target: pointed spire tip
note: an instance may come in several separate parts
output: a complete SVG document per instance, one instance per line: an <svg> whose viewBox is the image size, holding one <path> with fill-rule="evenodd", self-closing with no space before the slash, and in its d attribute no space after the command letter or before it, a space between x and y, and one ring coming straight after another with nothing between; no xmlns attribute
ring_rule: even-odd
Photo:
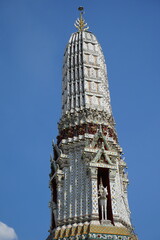
<svg viewBox="0 0 160 240"><path fill-rule="evenodd" d="M85 21L83 17L84 12L83 11L84 9L81 5L78 9L80 12L80 16L76 21L74 25L75 25L75 26L78 30L79 31L85 31L89 29L89 27L88 27L86 22L85 24Z"/></svg>

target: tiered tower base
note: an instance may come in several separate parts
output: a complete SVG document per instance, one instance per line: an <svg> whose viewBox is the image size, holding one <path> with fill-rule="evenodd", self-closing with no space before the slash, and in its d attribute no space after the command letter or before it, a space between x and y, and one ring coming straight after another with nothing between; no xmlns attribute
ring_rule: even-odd
<svg viewBox="0 0 160 240"><path fill-rule="evenodd" d="M120 240L137 240L137 237L126 228L125 227L105 226L100 225L78 224L79 225L75 224L74 225L69 227L68 225L67 227L63 226L62 228L57 228L55 232L50 235L47 240L82 240L80 239L87 240L95 239Z"/></svg>

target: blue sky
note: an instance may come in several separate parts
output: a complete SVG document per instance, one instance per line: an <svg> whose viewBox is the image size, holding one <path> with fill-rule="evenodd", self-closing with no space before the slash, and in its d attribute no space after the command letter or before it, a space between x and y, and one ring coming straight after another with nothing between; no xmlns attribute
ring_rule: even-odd
<svg viewBox="0 0 160 240"><path fill-rule="evenodd" d="M120 144L124 151L128 168L130 184L129 189L129 201L132 214L132 221L140 240L160 239L159 226L160 207L159 209L160 195L159 187L160 179L159 143L160 129L160 56L160 0L121 0L13 0L0 0L0 150L0 219L1 225L6 224L14 229L13 234L4 240L14 240L16 231L19 240L34 240L45 239L48 233L50 218L48 203L51 195L48 188L49 176L49 156L52 151L51 146L52 139L56 139L57 131L57 125L61 112L61 73L63 53L66 45L72 32L76 31L73 24L78 16L77 7L83 5L85 9L85 18L92 32L96 35L102 47L107 63L112 106Z"/></svg>

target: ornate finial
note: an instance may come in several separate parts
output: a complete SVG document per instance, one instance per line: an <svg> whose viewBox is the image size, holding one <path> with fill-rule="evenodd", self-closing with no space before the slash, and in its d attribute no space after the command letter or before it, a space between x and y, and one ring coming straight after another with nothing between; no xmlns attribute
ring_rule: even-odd
<svg viewBox="0 0 160 240"><path fill-rule="evenodd" d="M75 24L74 24L76 28L80 31L85 31L89 29L90 28L85 26L87 26L87 22L86 24L85 21L83 17L83 12L84 8L83 7L79 7L78 10L80 11L80 15L79 19L77 19Z"/></svg>

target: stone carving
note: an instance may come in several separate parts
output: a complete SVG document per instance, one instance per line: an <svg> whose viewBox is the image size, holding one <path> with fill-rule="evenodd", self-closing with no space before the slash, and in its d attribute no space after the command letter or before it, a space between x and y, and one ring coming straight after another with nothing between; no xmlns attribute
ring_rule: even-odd
<svg viewBox="0 0 160 240"><path fill-rule="evenodd" d="M99 194L98 198L98 202L100 207L101 213L101 224L106 225L111 224L110 220L107 219L107 206L108 192L107 187L104 187L102 183L102 178L99 186L98 196Z"/></svg>
<svg viewBox="0 0 160 240"><path fill-rule="evenodd" d="M98 197L99 199L99 203L101 211L102 222L105 220L107 220L107 198L108 194L107 187L104 188L101 184L99 187L99 197Z"/></svg>
<svg viewBox="0 0 160 240"><path fill-rule="evenodd" d="M74 125L81 125L79 124L83 121L85 123L93 123L97 124L97 122L103 124L104 126L109 125L113 126L114 128L114 121L112 116L108 116L108 114L104 111L100 111L96 109L84 109L80 111L75 111L72 113L68 113L62 117L59 123L59 128L60 130L65 128L70 127ZM116 134L108 133L111 137L111 135L115 138L116 138Z"/></svg>

